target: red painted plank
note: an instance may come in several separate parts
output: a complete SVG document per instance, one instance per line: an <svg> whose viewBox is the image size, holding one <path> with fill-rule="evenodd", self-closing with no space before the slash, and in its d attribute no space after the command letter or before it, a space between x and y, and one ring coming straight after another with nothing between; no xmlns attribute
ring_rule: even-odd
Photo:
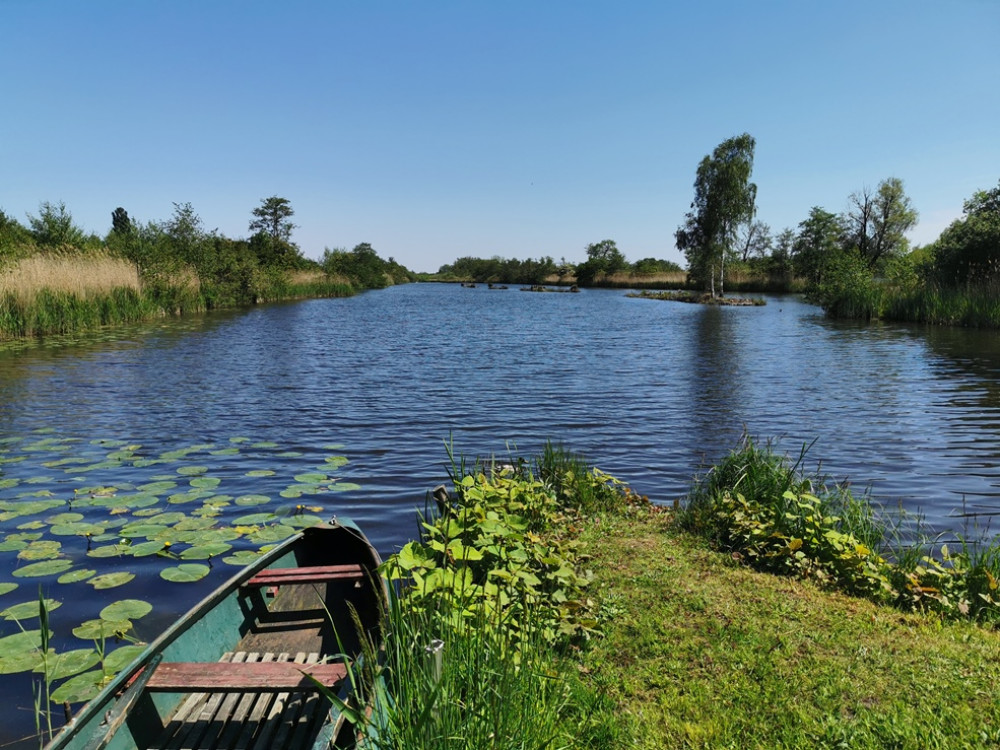
<svg viewBox="0 0 1000 750"><path fill-rule="evenodd" d="M148 691L169 692L191 692L234 691L257 692L311 691L317 688L302 672L308 673L330 688L343 680L348 673L344 663L322 664L299 664L292 662L264 662L242 663L214 662L163 662L156 669L146 685Z"/></svg>
<svg viewBox="0 0 1000 750"><path fill-rule="evenodd" d="M265 569L252 577L244 584L248 586L264 586L288 584L313 583L341 580L364 580L365 572L359 564L346 565L318 566L297 568L277 569Z"/></svg>

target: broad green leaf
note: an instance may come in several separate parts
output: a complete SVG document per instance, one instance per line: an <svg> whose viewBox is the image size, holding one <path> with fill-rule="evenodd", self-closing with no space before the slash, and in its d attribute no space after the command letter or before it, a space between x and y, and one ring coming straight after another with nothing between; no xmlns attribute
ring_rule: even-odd
<svg viewBox="0 0 1000 750"><path fill-rule="evenodd" d="M52 692L51 699L54 703L76 703L85 702L96 696L104 686L112 679L112 675L107 675L101 670L96 670L78 675L69 679Z"/></svg>
<svg viewBox="0 0 1000 750"><path fill-rule="evenodd" d="M39 601L35 599L30 601L17 604L6 608L0 611L0 616L7 620L17 620L19 621L32 618L39 616ZM44 599L46 611L51 612L63 605L62 602L52 599Z"/></svg>
<svg viewBox="0 0 1000 750"><path fill-rule="evenodd" d="M44 672L48 681L66 678L86 671L100 662L100 654L93 648L79 649L57 654L49 654L44 663L35 667L33 671L38 672Z"/></svg>
<svg viewBox="0 0 1000 750"><path fill-rule="evenodd" d="M100 641L122 636L132 630L132 622L127 619L122 620L92 619L84 622L72 629L72 634L77 638L83 640Z"/></svg>
<svg viewBox="0 0 1000 750"><path fill-rule="evenodd" d="M48 560L31 564L14 570L11 574L16 577L38 577L61 574L71 568L73 564L71 560L63 559L57 560Z"/></svg>
<svg viewBox="0 0 1000 750"><path fill-rule="evenodd" d="M210 568L206 565L195 563L186 563L174 567L166 568L160 571L160 576L166 580L174 582L193 582L201 579L208 575Z"/></svg>
<svg viewBox="0 0 1000 750"><path fill-rule="evenodd" d="M124 585L135 578L135 573L124 572L118 572L105 574L89 579L88 583L98 590L108 589Z"/></svg>
<svg viewBox="0 0 1000 750"><path fill-rule="evenodd" d="M125 599L114 602L102 609L99 615L101 619L114 621L115 620L130 620L139 619L152 611L153 605L143 600L133 599Z"/></svg>
<svg viewBox="0 0 1000 750"><path fill-rule="evenodd" d="M74 583L86 580L92 577L97 573L94 569L79 568L77 569L68 571L57 578L57 582L61 584Z"/></svg>
<svg viewBox="0 0 1000 750"><path fill-rule="evenodd" d="M117 673L121 671L145 651L147 646L143 644L133 644L131 645L123 646L113 651L105 657L104 668L109 672Z"/></svg>

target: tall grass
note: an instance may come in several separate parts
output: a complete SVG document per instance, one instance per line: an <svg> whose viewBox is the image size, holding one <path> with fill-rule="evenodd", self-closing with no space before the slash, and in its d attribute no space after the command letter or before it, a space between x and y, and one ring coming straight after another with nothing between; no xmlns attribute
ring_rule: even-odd
<svg viewBox="0 0 1000 750"><path fill-rule="evenodd" d="M775 452L770 443L760 445L745 435L740 445L695 483L677 517L680 527L707 537L718 547L758 569L815 580L824 585L909 610L932 611L949 618L970 618L995 623L1000 622L1000 543L991 539L968 540L960 536L956 548L939 547L923 539L900 546L903 518L893 518L866 495L857 497L845 486L828 483L822 475L809 475L801 470L806 447L795 462Z"/></svg>
<svg viewBox="0 0 1000 750"><path fill-rule="evenodd" d="M61 255L45 254L21 259L8 268L0 272L0 296L14 295L28 303L43 290L85 297L106 294L118 289L141 290L139 274L134 264L124 259L101 254L81 255Z"/></svg>

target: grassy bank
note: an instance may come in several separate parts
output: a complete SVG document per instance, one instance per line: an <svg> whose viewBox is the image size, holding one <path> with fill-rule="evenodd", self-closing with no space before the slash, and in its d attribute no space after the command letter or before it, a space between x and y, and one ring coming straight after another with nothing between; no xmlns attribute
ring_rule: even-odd
<svg viewBox="0 0 1000 750"><path fill-rule="evenodd" d="M188 268L151 272L141 276L134 263L104 252L65 250L24 257L8 263L0 271L0 341L57 334L68 334L173 315L287 299L350 296L356 292L349 280L316 270L234 269L233 274L211 283L204 282Z"/></svg>
<svg viewBox="0 0 1000 750"><path fill-rule="evenodd" d="M969 285L961 288L951 288L930 284L908 289L899 289L871 279L863 283L839 287L820 299L828 315L832 317L868 320L886 320L982 328L1000 328L1000 285L996 282Z"/></svg>
<svg viewBox="0 0 1000 750"><path fill-rule="evenodd" d="M749 747L952 748L1000 746L1000 634L984 626L986 609L959 605L978 593L964 581L974 562L955 554L948 565L914 558L912 566L869 576L865 563L890 564L862 542L888 538L865 502L799 473L782 458L746 442L693 487L690 501L679 511L653 507L616 480L551 447L538 460L456 470L452 497L440 496L421 540L409 544L387 564L399 582L409 582L392 604L385 675L393 699L383 699L376 711L390 726L365 746L380 748L742 748ZM763 525L764 513L720 502L745 492L754 505L782 507L785 531ZM438 662L425 649L433 637L445 642ZM786 492L801 500L813 490L824 500L789 504ZM732 544L746 529L751 516L750 545ZM751 568L760 562L780 575Z"/></svg>

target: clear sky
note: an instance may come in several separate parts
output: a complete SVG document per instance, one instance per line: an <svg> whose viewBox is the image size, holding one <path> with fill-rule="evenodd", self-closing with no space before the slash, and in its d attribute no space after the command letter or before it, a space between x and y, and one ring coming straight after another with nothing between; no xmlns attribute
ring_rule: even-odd
<svg viewBox="0 0 1000 750"><path fill-rule="evenodd" d="M324 2L238 0L0 0L0 208L24 222L42 201L64 202L82 228L104 235L117 205L141 221L169 219L174 203L190 202L205 224L231 237L246 237L251 209L272 194L290 199L298 226L293 236L307 256L364 242L416 271L431 271L463 255L584 260L586 244L612 238L630 261L650 256L682 261L672 237L691 201L696 164L722 140L746 131L755 137L758 217L777 231L802 221L814 205L842 212L850 192L899 176L921 217L910 239L926 244L960 213L965 198L1000 181L1000 0L758 0L641 1L615 0L331 0Z"/></svg>

